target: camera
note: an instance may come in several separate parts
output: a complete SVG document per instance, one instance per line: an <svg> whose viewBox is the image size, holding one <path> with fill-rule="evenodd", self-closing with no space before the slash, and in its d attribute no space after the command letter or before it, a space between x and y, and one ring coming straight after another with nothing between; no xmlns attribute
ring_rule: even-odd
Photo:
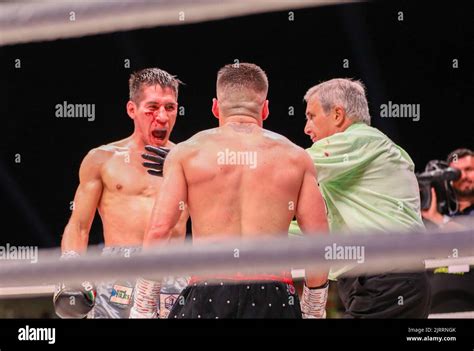
<svg viewBox="0 0 474 351"><path fill-rule="evenodd" d="M420 189L421 207L422 210L427 210L431 205L432 200L431 195L431 187L435 189L437 200L437 208L439 213L450 216L457 212L458 206L455 193L451 183L461 177L461 172L457 169L450 167L447 162L439 160L433 160L428 162L423 173L416 174Z"/></svg>

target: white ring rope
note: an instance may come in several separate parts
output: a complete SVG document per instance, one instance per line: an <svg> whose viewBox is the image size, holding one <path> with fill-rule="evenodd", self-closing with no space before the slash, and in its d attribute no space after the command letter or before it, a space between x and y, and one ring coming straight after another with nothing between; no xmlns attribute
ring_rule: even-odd
<svg viewBox="0 0 474 351"><path fill-rule="evenodd" d="M185 24L274 11L287 10L295 10L300 8L354 2L349 0L228 0L147 0L133 1L129 0L113 1L46 1L11 3L0 3L0 46L39 41L61 39L92 35L160 26Z"/></svg>
<svg viewBox="0 0 474 351"><path fill-rule="evenodd" d="M42 254L35 264L28 261L4 262L0 267L0 286L32 285L59 282L72 283L84 280L95 280L129 278L140 276L157 277L172 275L204 275L231 274L237 272L251 274L266 272L277 272L294 268L309 268L322 271L327 269L356 263L356 267L349 272L353 275L364 273L373 274L391 271L396 267L398 271L421 271L425 269L423 260L428 259L449 257L454 252L468 264L473 264L474 248L474 230L467 230L449 233L390 233L366 235L324 235L293 239L282 239L224 242L220 244L193 246L189 244L165 246L125 258L112 256L101 256L96 253L84 255L80 258L58 262L57 255ZM335 248L364 248L363 264L350 259L328 259L327 252Z"/></svg>

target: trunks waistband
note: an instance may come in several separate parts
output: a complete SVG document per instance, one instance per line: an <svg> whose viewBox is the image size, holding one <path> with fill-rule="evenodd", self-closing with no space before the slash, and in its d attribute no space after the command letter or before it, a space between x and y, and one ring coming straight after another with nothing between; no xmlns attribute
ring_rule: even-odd
<svg viewBox="0 0 474 351"><path fill-rule="evenodd" d="M265 281L274 281L281 282L287 284L293 285L293 281L292 276L290 272L285 272L281 274L239 274L241 273L225 275L207 276L192 276L190 280L189 285L198 283L206 281L217 281L221 280L243 282L250 282L255 281L255 283Z"/></svg>

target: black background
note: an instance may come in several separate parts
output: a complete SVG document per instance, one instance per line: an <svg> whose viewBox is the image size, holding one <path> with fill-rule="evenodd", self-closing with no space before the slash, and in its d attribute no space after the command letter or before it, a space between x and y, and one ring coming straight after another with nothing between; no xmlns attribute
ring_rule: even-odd
<svg viewBox="0 0 474 351"><path fill-rule="evenodd" d="M137 349L137 344L147 347L146 342L175 347L196 348L198 344L205 345L206 350L224 348L231 344L245 350L257 345L266 350L270 345L276 348L293 349L306 342L312 341L318 348L333 349L339 348L350 349L378 350L395 346L399 349L408 350L471 350L473 345L471 332L473 324L472 319L462 320L442 320L438 319L422 320L399 319L377 320L285 320L281 319L265 320L147 320L112 319L62 320L27 320L18 319L14 320L0 320L2 335L0 342L1 350L36 349L62 349L71 347L71 343L81 348L87 348L103 346L107 349ZM55 328L55 344L51 345L44 341L18 341L19 329L27 326L31 328ZM456 341L425 341L407 340L407 337L455 337ZM441 329L454 330L451 332L436 332ZM424 332L410 332L413 328ZM429 327L432 332L425 332Z"/></svg>
<svg viewBox="0 0 474 351"><path fill-rule="evenodd" d="M162 27L48 42L0 47L0 58L2 129L0 170L1 208L3 228L0 242L20 245L59 246L62 232L70 215L69 205L78 184L78 171L81 160L91 148L123 138L133 133L133 124L126 114L125 105L128 98L128 79L131 72L140 68L156 66L175 74L187 84L180 89L179 104L185 107L185 116L179 116L171 139L175 142L183 141L198 131L218 126L210 111L211 100L214 96L216 72L222 65L236 61L257 63L267 72L270 83L270 116L263 127L284 135L302 147L309 147L312 143L303 131L305 106L302 99L307 89L321 81L337 77L359 78L366 84L373 126L379 128L411 155L419 172L430 159L445 159L448 153L458 147L473 147L474 36L472 7L468 2L418 3L396 1L322 7L294 11L294 21L290 21L287 11L188 25ZM408 118L379 118L380 105L390 101L402 104L421 104L421 118L417 123ZM55 117L55 105L64 103L95 104L95 122L88 122L85 118L63 119ZM100 222L96 217L91 234L91 243L101 241ZM21 69L15 68L15 59L21 59ZM459 59L459 68L453 69L453 59ZM125 59L130 59L131 68L124 68ZM343 59L348 59L350 68L343 68ZM15 163L15 154L21 154L21 163ZM294 116L287 114L290 106L294 106ZM403 11L403 21L398 21L399 11Z"/></svg>

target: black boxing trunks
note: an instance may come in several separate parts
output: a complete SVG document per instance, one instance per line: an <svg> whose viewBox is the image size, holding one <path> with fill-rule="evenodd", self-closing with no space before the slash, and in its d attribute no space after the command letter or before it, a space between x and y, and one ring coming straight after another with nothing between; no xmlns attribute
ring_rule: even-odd
<svg viewBox="0 0 474 351"><path fill-rule="evenodd" d="M190 284L181 294L170 313L169 318L223 319L236 318L302 318L298 296L293 285L291 275L286 276L260 275L258 276L233 276L233 280L228 277L215 278L207 280L195 277L191 279Z"/></svg>

